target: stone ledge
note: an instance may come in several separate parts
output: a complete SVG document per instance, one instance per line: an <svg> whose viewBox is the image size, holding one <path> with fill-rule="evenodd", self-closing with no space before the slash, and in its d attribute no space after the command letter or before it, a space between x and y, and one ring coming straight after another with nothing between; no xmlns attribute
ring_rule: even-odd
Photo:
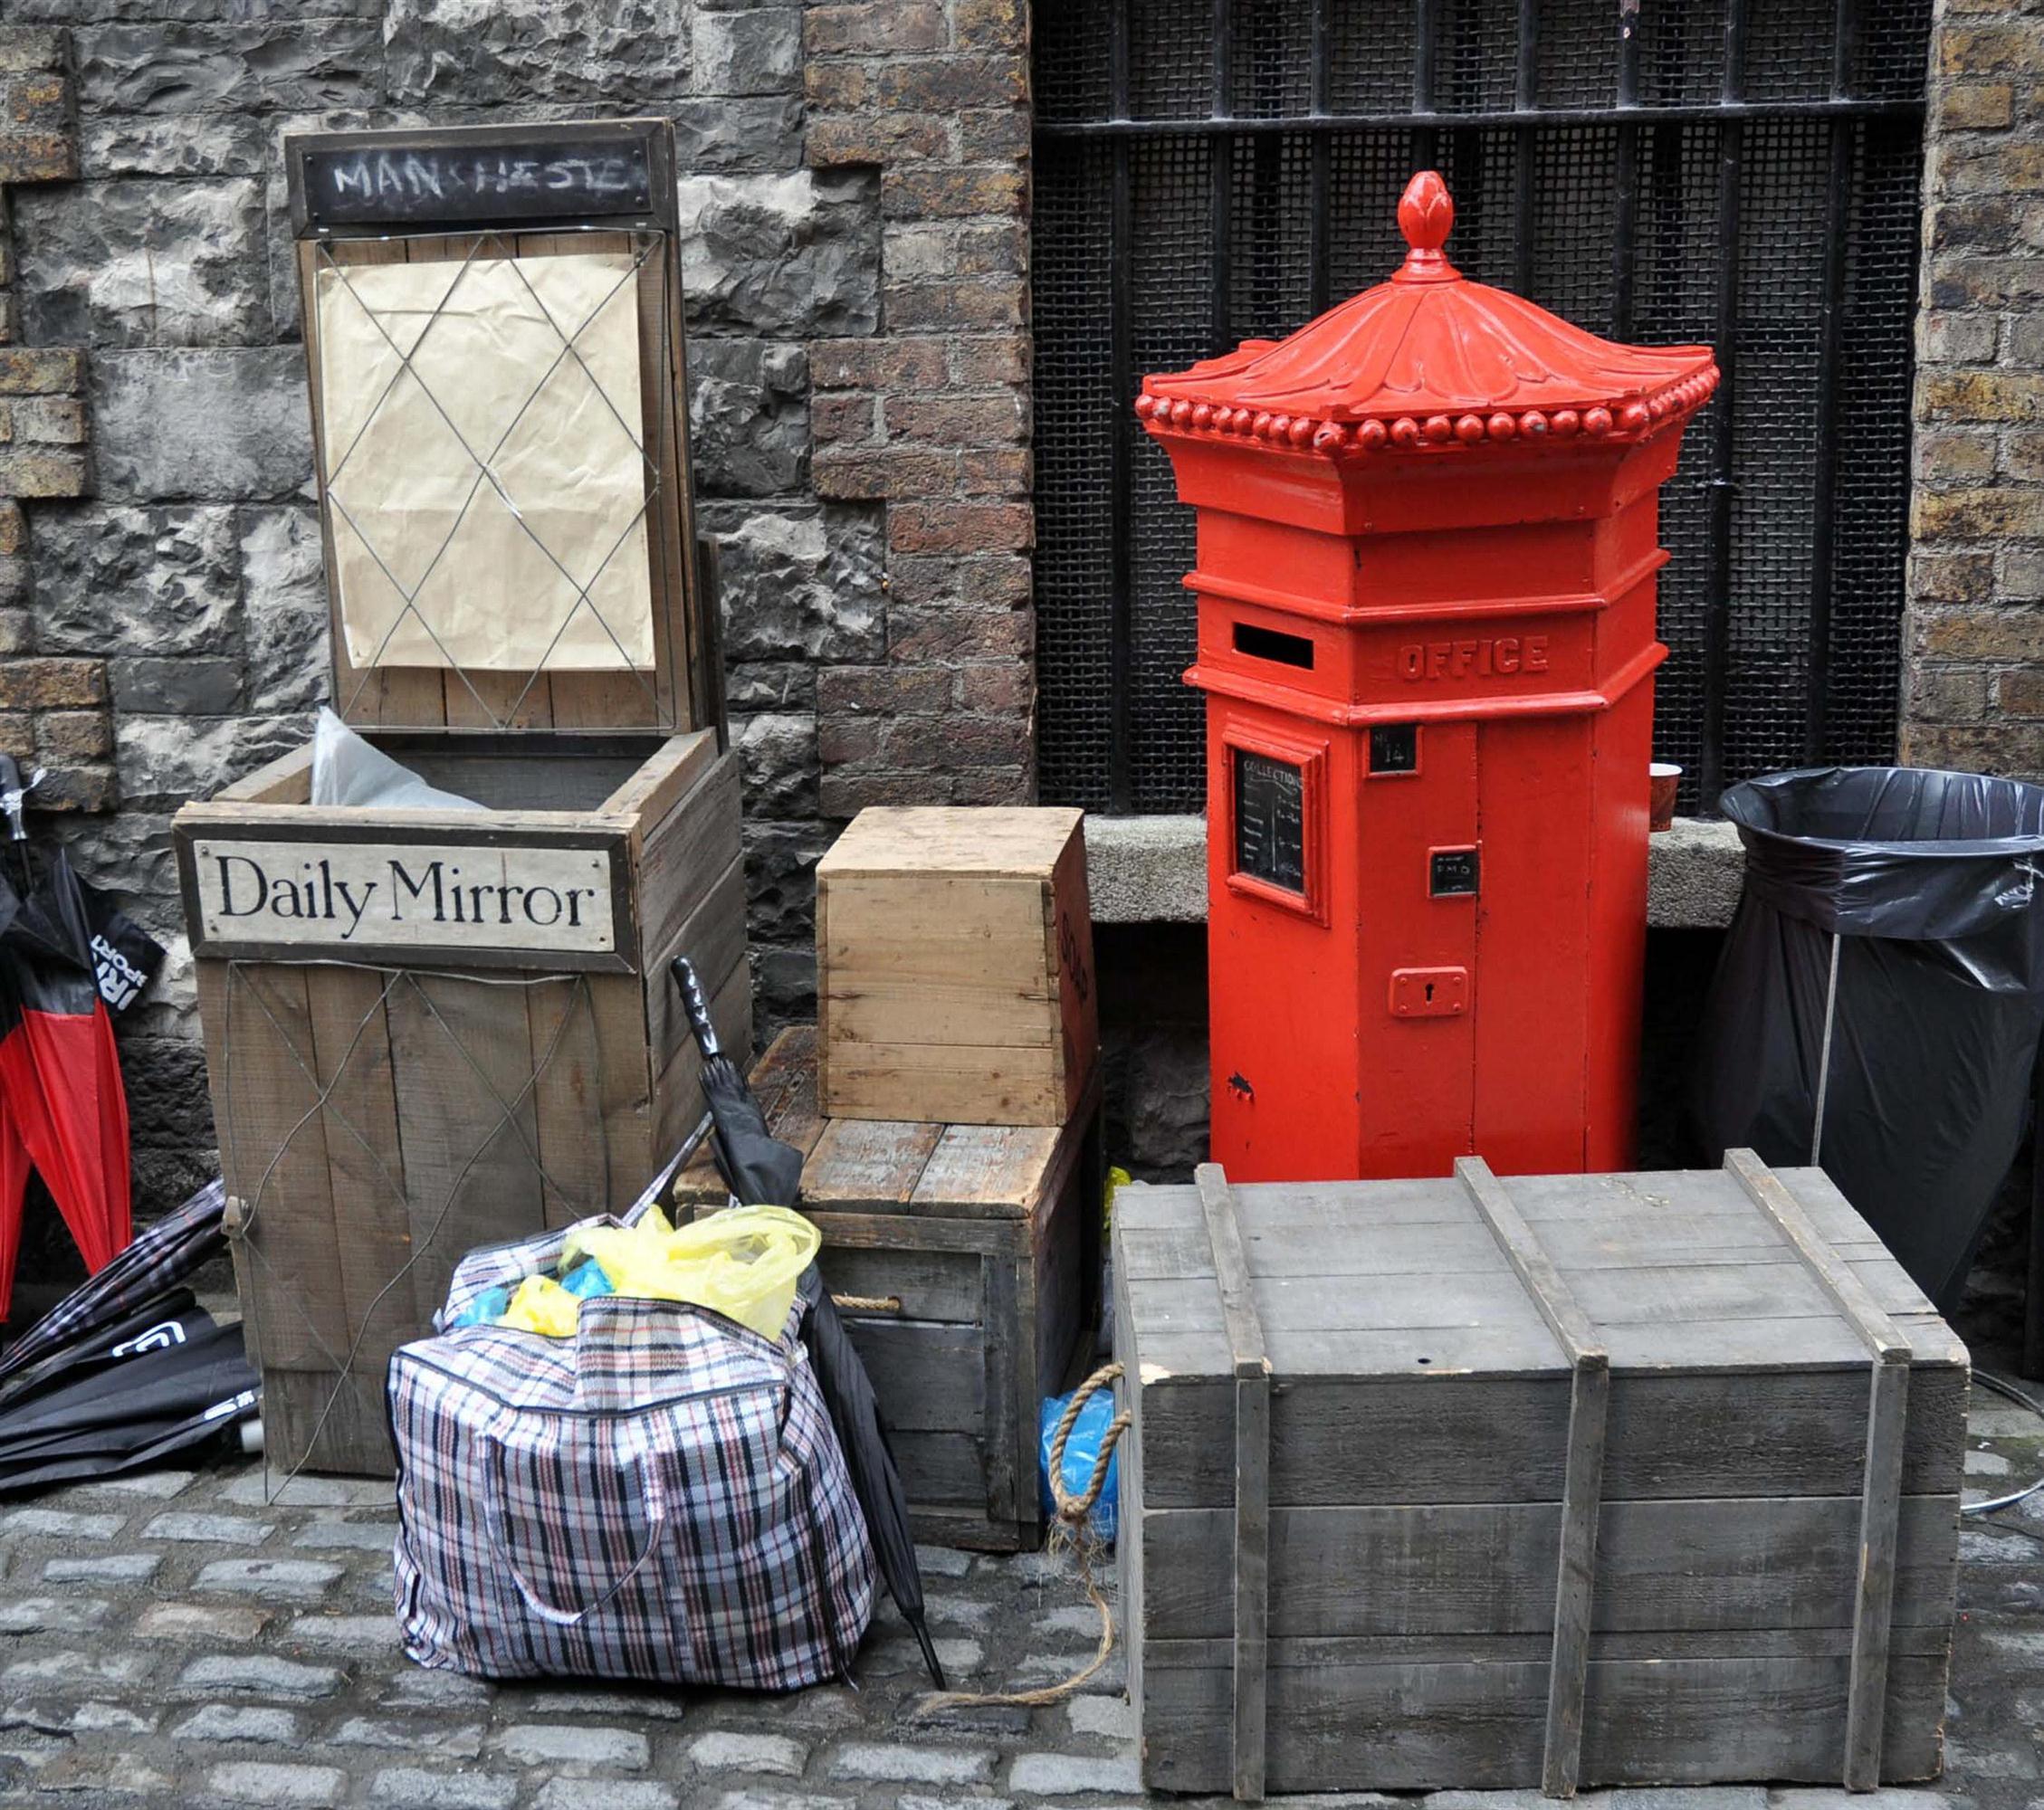
<svg viewBox="0 0 2044 1810"><path fill-rule="evenodd" d="M1199 922L1206 917L1206 823L1198 815L1089 816L1085 827L1093 917L1101 923ZM1743 875L1743 852L1734 827L1723 820L1678 819L1673 829L1650 838L1648 923L1656 928L1721 928L1729 923L1738 902Z"/></svg>

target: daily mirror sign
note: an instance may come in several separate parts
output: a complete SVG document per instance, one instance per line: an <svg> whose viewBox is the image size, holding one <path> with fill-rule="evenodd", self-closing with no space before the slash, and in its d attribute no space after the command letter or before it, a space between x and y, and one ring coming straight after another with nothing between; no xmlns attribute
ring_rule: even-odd
<svg viewBox="0 0 2044 1810"><path fill-rule="evenodd" d="M281 952L316 947L375 951L430 948L453 954L514 950L606 954L616 949L609 855L604 848L199 839L191 845L196 917L205 944L274 947Z"/></svg>

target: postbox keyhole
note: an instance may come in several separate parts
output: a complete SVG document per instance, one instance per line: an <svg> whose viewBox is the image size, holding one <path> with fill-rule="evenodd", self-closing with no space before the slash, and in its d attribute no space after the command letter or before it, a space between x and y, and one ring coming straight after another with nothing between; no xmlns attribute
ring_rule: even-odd
<svg viewBox="0 0 2044 1810"><path fill-rule="evenodd" d="M1435 983L1428 981L1425 986L1425 998L1429 1005L1434 999L1436 991Z"/></svg>

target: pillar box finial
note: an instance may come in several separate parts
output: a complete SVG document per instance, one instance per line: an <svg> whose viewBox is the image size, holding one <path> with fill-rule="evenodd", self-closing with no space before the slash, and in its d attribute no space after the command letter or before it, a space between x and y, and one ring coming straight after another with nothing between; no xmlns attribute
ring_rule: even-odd
<svg viewBox="0 0 2044 1810"><path fill-rule="evenodd" d="M1399 224L1410 249L1404 264L1393 280L1407 282L1437 281L1459 279L1460 274L1444 255L1442 249L1454 224L1455 211L1452 197L1442 176L1435 170L1417 172L1406 188L1398 206Z"/></svg>

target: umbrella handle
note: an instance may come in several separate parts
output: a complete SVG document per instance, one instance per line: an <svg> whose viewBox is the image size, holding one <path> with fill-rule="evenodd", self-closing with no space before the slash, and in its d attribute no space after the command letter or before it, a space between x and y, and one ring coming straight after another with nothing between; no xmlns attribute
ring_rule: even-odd
<svg viewBox="0 0 2044 1810"><path fill-rule="evenodd" d="M626 1572L593 1601L572 1612L548 1602L524 1575L511 1555L511 1548L502 1527L496 1485L501 1464L501 1448L497 1448L496 1462L485 1465L486 1478L482 1504L484 1525L489 1538L529 1609L542 1620L558 1626L577 1626L624 1591L660 1550L667 1508L654 1464L642 1465L643 1491L647 1509L647 1538L644 1549Z"/></svg>
<svg viewBox="0 0 2044 1810"><path fill-rule="evenodd" d="M711 1015L710 1007L692 963L686 957L676 955L670 965L670 971L681 996L699 1050L706 1062L721 1054L721 1044Z"/></svg>

